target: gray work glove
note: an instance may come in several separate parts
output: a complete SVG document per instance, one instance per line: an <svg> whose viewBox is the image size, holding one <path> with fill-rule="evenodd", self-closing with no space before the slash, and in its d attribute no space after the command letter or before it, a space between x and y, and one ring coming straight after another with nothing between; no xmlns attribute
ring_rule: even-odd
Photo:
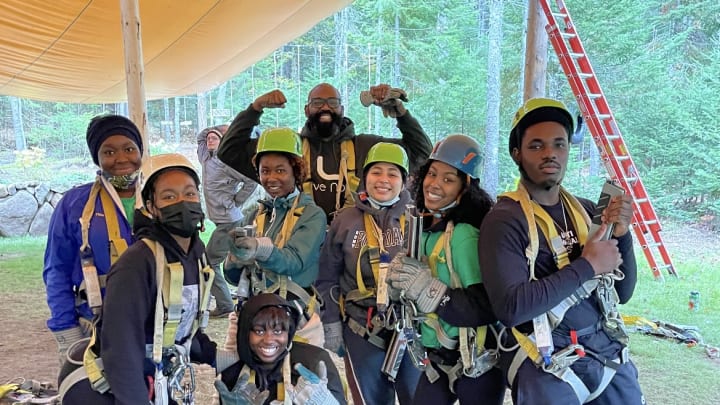
<svg viewBox="0 0 720 405"><path fill-rule="evenodd" d="M252 237L244 236L242 237L234 238L234 242L232 250L232 254L236 257L241 264L250 264L257 260L267 260L272 252L274 246L271 239L267 237Z"/></svg>
<svg viewBox="0 0 720 405"><path fill-rule="evenodd" d="M385 117L389 117L396 118L404 115L407 111L404 107L402 101L408 101L407 94L403 89L395 88L391 88L388 85L382 84L377 86L372 86L369 91L364 91L360 93L360 100L362 105L367 107L373 104L381 107Z"/></svg>
<svg viewBox="0 0 720 405"><path fill-rule="evenodd" d="M222 404L233 405L263 405L269 396L269 391L266 390L262 392L258 390L254 383L249 383L249 374L241 374L232 391L229 391L227 387L222 381L219 376L215 379L214 385L218 392Z"/></svg>
<svg viewBox="0 0 720 405"><path fill-rule="evenodd" d="M86 336L83 330L80 326L77 326L72 328L59 331L53 332L54 337L57 343L59 360L61 365L66 361L67 352L69 347L76 342L86 337Z"/></svg>
<svg viewBox="0 0 720 405"><path fill-rule="evenodd" d="M323 328L325 339L324 348L338 355L339 357L343 357L345 354L345 350L343 338L343 329L342 322L338 321L324 324Z"/></svg>
<svg viewBox="0 0 720 405"><path fill-rule="evenodd" d="M327 387L328 380L327 377L327 369L324 361L319 361L315 374L300 363L296 363L294 367L297 372L301 375L293 390L293 403L296 405L337 405L338 401L333 395Z"/></svg>
<svg viewBox="0 0 720 405"><path fill-rule="evenodd" d="M415 302L417 309L423 313L433 313L440 303L447 289L446 285L431 275L431 271L428 265L416 259L412 258L400 253L394 258L390 264L387 281L393 289L404 291L404 297Z"/></svg>

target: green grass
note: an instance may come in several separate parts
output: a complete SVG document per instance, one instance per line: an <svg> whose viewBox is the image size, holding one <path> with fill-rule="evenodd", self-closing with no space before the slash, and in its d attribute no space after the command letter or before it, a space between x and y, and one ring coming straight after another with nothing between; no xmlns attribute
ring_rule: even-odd
<svg viewBox="0 0 720 405"><path fill-rule="evenodd" d="M720 332L718 310L720 306L720 274L717 270L720 253L714 251L707 253L706 257L691 257L675 263L680 274L678 278L666 276L664 282L654 280L643 256L639 255L638 283L633 299L621 308L622 314L642 316L650 320L659 320L675 324L697 326L706 343L720 347ZM720 360L709 358L702 347L688 347L668 339L654 337L631 332L631 353L639 369L641 383L648 404L720 404ZM45 237L24 237L20 238L0 238L0 290L11 311L17 300L12 295L33 292L44 302L44 288L41 276L42 272ZM701 291L701 306L699 312L688 311L688 297L691 290ZM201 237L206 243L214 227L209 221ZM28 317L40 315L40 309L37 314L27 313ZM219 340L223 336L213 336Z"/></svg>

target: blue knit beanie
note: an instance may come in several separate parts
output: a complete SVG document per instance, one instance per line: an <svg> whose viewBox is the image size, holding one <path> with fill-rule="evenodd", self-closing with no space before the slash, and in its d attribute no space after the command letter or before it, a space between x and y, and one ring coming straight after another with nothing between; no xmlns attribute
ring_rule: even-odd
<svg viewBox="0 0 720 405"><path fill-rule="evenodd" d="M94 163L99 166L98 154L100 147L105 140L111 136L116 135L124 135L135 143L139 149L141 156L143 153L143 144L141 135L136 125L126 117L118 115L101 115L92 118L87 128L86 139L89 150Z"/></svg>

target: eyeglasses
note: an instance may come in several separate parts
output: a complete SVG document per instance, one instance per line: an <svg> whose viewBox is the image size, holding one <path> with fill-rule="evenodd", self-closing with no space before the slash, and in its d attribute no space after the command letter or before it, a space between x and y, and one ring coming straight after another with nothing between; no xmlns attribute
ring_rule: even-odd
<svg viewBox="0 0 720 405"><path fill-rule="evenodd" d="M338 108L341 104L341 100L338 98L332 97L330 98L313 98L309 100L309 105L314 108L319 108L326 104L331 108L334 109Z"/></svg>

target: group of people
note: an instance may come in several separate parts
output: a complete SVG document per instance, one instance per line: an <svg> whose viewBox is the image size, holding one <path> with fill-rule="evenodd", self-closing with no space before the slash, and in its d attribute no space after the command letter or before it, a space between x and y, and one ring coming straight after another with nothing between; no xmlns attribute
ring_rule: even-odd
<svg viewBox="0 0 720 405"><path fill-rule="evenodd" d="M221 404L345 404L350 397L355 404L470 403L502 404L508 387L515 403L611 404L644 402L616 304L630 300L637 279L630 231L633 204L629 196L614 197L602 213L595 213L595 203L573 195L562 187L574 125L571 114L559 100L529 99L514 115L508 149L521 174L517 190L494 197L480 187L481 147L471 136L450 134L433 145L416 119L404 108L405 92L384 85L370 87L372 102L397 121L401 139L356 133L337 89L326 82L311 89L305 108L307 120L299 134L288 128L270 128L255 136L264 109L285 107L286 96L278 89L259 96L227 126L210 127L197 137L202 174L181 154L155 155L142 162L143 147L138 129L129 119L111 114L92 119L86 139L98 172L95 182L69 190L55 209L50 228L43 272L51 315L47 325L57 340L61 363L60 388L64 403L192 403L194 386L192 362L211 364L217 371L216 387ZM229 318L226 340L220 347L204 333L209 316ZM202 189L208 218L217 225L206 248L198 236L206 216L199 198ZM266 194L250 211L240 209L258 182ZM341 377L328 351L343 358L346 372ZM590 235L590 217L600 214L604 225ZM209 311L210 295L215 296L216 308ZM232 298L227 282L238 288ZM609 228L613 237L601 239Z"/></svg>

